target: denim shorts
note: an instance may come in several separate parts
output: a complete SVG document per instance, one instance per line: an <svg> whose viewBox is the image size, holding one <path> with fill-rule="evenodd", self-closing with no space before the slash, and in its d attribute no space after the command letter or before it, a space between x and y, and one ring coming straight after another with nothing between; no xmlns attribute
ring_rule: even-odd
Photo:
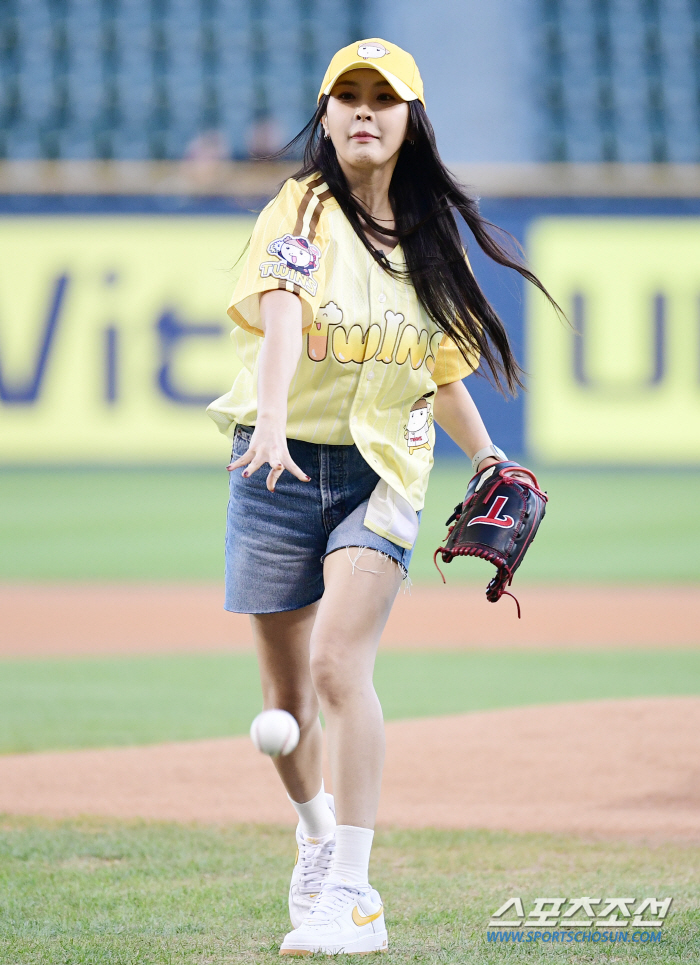
<svg viewBox="0 0 700 965"><path fill-rule="evenodd" d="M290 439L287 444L292 459L312 480L304 483L287 471L283 472L272 494L265 488L269 467L267 463L246 479L240 469L230 472L230 496L227 514L226 549L225 609L233 612L259 614L299 609L318 601L324 592L323 561L327 554L346 547L368 547L393 558L406 576L412 552L374 533L363 525L368 500L379 479L378 475L366 462L355 445L321 445ZM253 428L237 425L234 435L232 461L247 452Z"/></svg>

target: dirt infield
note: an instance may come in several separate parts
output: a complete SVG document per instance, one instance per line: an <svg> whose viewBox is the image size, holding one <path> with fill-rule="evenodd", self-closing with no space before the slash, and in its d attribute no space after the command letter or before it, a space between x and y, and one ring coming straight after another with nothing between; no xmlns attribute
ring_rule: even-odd
<svg viewBox="0 0 700 965"><path fill-rule="evenodd" d="M591 702L484 712L387 724L388 751L380 816L381 824L404 827L482 828L568 832L654 839L700 840L700 698L684 697ZM292 822L289 804L269 760L256 753L246 737L124 749L0 756L0 811L55 816L90 814L189 821ZM390 649L452 649L514 647L697 646L700 642L700 593L697 588L522 587L518 593L524 612L520 622L510 599L493 606L485 601L482 586L420 587L399 595L381 644ZM0 657L250 649L252 641L247 617L224 613L220 586L172 585L92 585L0 586Z"/></svg>
<svg viewBox="0 0 700 965"><path fill-rule="evenodd" d="M491 647L516 647L694 646L700 645L700 590L696 587L522 587L517 590L524 616L518 621L514 602L506 598L495 605L486 602L482 586L413 587L410 593L400 593L382 639L384 647L455 649ZM1 633L0 656L82 654L247 649L252 645L248 617L223 612L221 586L175 585L104 585L94 584L13 586L0 584Z"/></svg>
<svg viewBox="0 0 700 965"><path fill-rule="evenodd" d="M588 835L666 840L700 840L700 698L684 697L603 701L483 712L387 724L387 759L379 821L383 826L506 829L517 831L574 832ZM0 758L0 812L64 817L85 814L184 821L292 823L293 813L269 760L256 752L247 737L123 749L5 756Z"/></svg>

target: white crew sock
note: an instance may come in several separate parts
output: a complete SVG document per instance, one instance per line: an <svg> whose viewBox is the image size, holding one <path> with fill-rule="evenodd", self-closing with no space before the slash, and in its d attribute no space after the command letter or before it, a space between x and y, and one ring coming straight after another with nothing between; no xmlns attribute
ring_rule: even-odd
<svg viewBox="0 0 700 965"><path fill-rule="evenodd" d="M305 836L317 838L325 836L334 830L336 826L336 820L326 798L324 784L322 780L321 788L317 795L308 802L298 803L289 798L299 817L302 832Z"/></svg>
<svg viewBox="0 0 700 965"><path fill-rule="evenodd" d="M331 870L331 875L335 878L353 885L368 885L368 869L374 834L373 829L343 825L337 825L336 830L336 847Z"/></svg>

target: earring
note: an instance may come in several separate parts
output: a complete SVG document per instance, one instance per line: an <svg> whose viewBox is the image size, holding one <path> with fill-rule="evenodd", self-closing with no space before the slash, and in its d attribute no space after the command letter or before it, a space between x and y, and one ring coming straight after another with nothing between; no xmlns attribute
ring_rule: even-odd
<svg viewBox="0 0 700 965"><path fill-rule="evenodd" d="M414 145L415 145L415 140L410 138L408 140L409 144Z"/></svg>
<svg viewBox="0 0 700 965"><path fill-rule="evenodd" d="M328 140L329 138L330 140L330 135L327 131L325 132L324 133L324 139Z"/></svg>

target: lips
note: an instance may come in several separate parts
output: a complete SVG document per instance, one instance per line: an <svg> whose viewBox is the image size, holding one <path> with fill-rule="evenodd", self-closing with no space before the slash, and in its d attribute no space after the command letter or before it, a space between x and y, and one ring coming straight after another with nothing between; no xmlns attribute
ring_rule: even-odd
<svg viewBox="0 0 700 965"><path fill-rule="evenodd" d="M378 137L369 133L369 132L362 131L352 135L352 139L363 140L378 139Z"/></svg>

